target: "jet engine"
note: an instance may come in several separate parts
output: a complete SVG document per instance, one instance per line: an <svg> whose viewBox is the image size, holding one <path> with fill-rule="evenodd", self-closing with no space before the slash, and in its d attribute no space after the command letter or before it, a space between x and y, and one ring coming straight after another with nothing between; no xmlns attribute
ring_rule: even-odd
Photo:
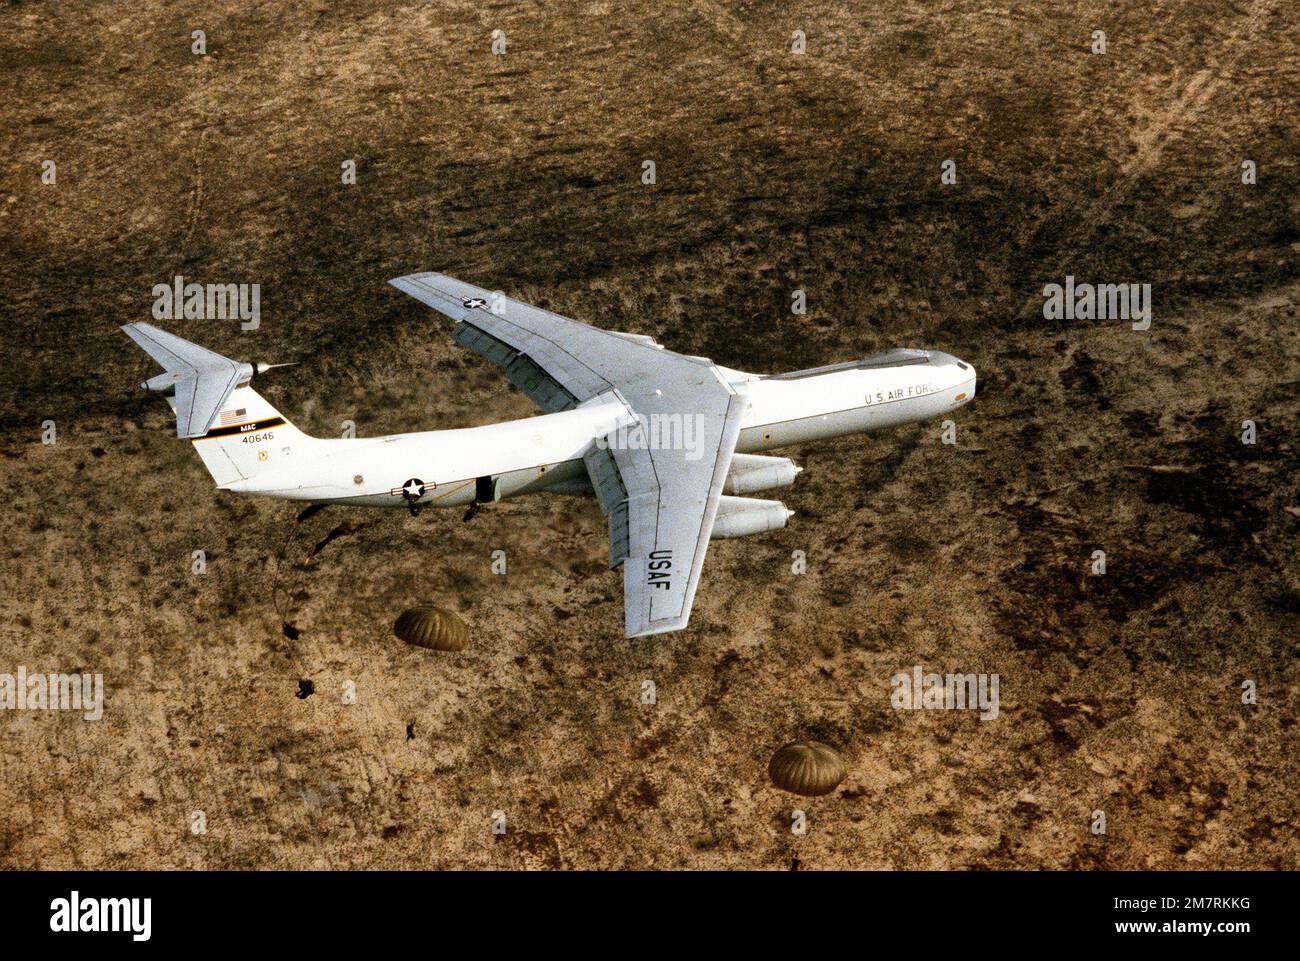
<svg viewBox="0 0 1300 961"><path fill-rule="evenodd" d="M721 495L711 538L729 538L740 537L784 528L788 519L794 512L778 501Z"/></svg>
<svg viewBox="0 0 1300 961"><path fill-rule="evenodd" d="M723 493L733 495L751 493L791 485L802 469L788 458L736 453L733 457L729 471L723 486Z"/></svg>

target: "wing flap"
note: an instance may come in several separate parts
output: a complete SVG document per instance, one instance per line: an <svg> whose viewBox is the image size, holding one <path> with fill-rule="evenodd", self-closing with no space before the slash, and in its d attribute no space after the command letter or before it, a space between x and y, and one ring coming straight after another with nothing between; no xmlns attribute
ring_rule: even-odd
<svg viewBox="0 0 1300 961"><path fill-rule="evenodd" d="M618 504L610 511L608 521L609 553L609 566L612 571L625 562L630 552L630 510L628 502L625 500Z"/></svg>
<svg viewBox="0 0 1300 961"><path fill-rule="evenodd" d="M578 404L579 399L531 358L514 347L470 323L461 321L452 330L453 341L503 368L507 378L545 411L554 412L570 409Z"/></svg>
<svg viewBox="0 0 1300 961"><path fill-rule="evenodd" d="M612 453L607 446L597 446L584 456L585 466L603 513L608 515L609 537L609 567L613 569L618 567L628 555L628 495Z"/></svg>

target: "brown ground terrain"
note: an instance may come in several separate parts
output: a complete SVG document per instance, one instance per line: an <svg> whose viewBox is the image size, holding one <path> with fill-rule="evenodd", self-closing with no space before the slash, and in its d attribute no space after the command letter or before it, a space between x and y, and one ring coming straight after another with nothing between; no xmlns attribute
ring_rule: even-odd
<svg viewBox="0 0 1300 961"><path fill-rule="evenodd" d="M104 720L26 711L0 715L0 866L17 867L1291 868L1297 865L1297 464L1300 25L1283 0L808 3L200 3L8 3L0 14L0 304L5 318L0 437L0 668L103 672L108 690ZM294 505L219 493L160 401L135 387L157 369L116 327L149 317L152 285L172 279L262 284L261 329L223 320L161 324L236 359L302 362L265 380L267 396L308 432L336 436L348 418L365 434L469 425L533 412L492 366L452 344L442 318L384 284L390 276L431 268L743 370L793 370L907 345L941 347L977 365L981 394L959 413L956 448L931 423L787 452L808 469L782 498L799 512L784 532L712 545L689 631L630 642L622 637L621 575L605 570L606 526L594 502L546 495L487 506L479 516L329 509L299 523ZM1001 717L891 710L888 678L912 667L1001 674ZM1152 283L1155 322L1043 321L1041 287L1069 273L1083 281ZM803 800L773 789L764 768L777 745L803 735L838 746L850 773L833 796ZM428 599L458 608L474 633L463 655L409 648L389 633L398 611ZM786 52L792 30L807 31L807 55ZM1258 185L1239 183L1243 158L1258 163ZM809 292L805 317L788 310L794 288ZM790 833L792 809L808 811L807 835ZM207 56L189 53L193 29L207 31ZM190 575L194 549L208 551L208 574ZM641 160L657 162L657 185L640 184ZM491 574L491 551L507 551L508 575ZM57 185L39 182L43 159L58 162ZM1243 419L1258 423L1258 444L1239 442ZM957 160L958 184L939 184L946 158ZM1107 574L1088 573L1095 549L1108 552ZM658 704L640 705L642 680L656 682ZM1106 56L1087 50L1096 29L1108 33ZM1107 812L1108 834L1089 832L1092 811ZM57 444L39 442L44 419L57 421ZM1244 679L1257 682L1258 704L1240 703ZM498 27L509 52L488 52ZM359 183L339 183L350 157Z"/></svg>

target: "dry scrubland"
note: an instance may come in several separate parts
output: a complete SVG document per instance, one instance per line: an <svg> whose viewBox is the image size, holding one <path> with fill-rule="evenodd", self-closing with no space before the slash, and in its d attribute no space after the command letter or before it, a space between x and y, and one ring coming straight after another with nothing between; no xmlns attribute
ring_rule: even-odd
<svg viewBox="0 0 1300 961"><path fill-rule="evenodd" d="M700 3L662 5L467 3L10 3L0 14L0 304L3 308L0 668L103 671L109 694L103 721L13 712L0 717L0 864L12 867L222 867L1297 868L1297 475L1299 27L1283 0L1171 2ZM713 545L690 631L631 643L622 637L620 576L604 569L605 526L594 503L547 496L491 506L468 525L457 514L327 510L299 523L294 505L219 494L159 402L134 388L153 368L116 325L148 318L151 285L173 277L262 284L262 326L178 321L170 329L240 359L303 362L268 378L267 395L308 432L335 434L351 418L363 434L467 425L532 411L491 366L453 346L440 319L383 282L414 269L437 269L742 369L783 370L858 357L895 345L941 346L978 366L981 395L959 413L959 448L940 446L936 424L789 451L807 470L784 498L799 514L780 534ZM1002 716L889 710L888 676L913 666L1001 673ZM1070 273L1082 281L1152 283L1156 322L1143 334L1119 322L1041 320L1041 287ZM797 735L837 744L851 773L834 795L801 803L766 784L769 752ZM410 649L388 633L400 609L430 598L462 610L475 635L464 655ZM808 31L806 57L783 52L792 29ZM793 806L810 812L806 837L787 830ZM1259 163L1258 186L1238 183L1242 158ZM189 576L193 549L209 551L209 574ZM959 162L955 188L938 183L943 158ZM1087 53L1092 30L1108 31L1108 55ZM1105 577L1086 576L1096 548L1110 556ZM1092 810L1108 812L1108 837L1088 833ZM793 288L808 290L809 314L788 312ZM208 56L188 53L194 28L208 31ZM358 160L359 185L339 185L345 158ZM59 162L56 187L38 183L44 158ZM1244 418L1259 423L1258 445L1237 442ZM508 55L488 54L492 29L506 30ZM58 421L58 445L38 443L45 417ZM1257 706L1238 702L1243 678L1258 682ZM492 550L508 551L508 576L490 574ZM637 701L644 678L657 682L658 706ZM644 158L657 161L658 185L638 183ZM206 836L186 832L194 809L207 812ZM508 835L488 833L493 810L508 813ZM789 574L793 550L807 551L808 573Z"/></svg>

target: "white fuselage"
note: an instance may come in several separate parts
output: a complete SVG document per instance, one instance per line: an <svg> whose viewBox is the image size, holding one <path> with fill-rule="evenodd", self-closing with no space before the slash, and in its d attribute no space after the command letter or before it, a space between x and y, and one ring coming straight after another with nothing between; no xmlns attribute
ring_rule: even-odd
<svg viewBox="0 0 1300 961"><path fill-rule="evenodd" d="M565 411L479 427L338 440L310 438L295 431L276 437L274 427L239 438L242 443L256 445L261 432L269 436L264 447L277 455L253 476L221 484L225 489L304 501L377 506L454 506L536 492L591 493L583 458L593 445L593 438L607 436L628 424L627 408L620 402L590 403ZM720 368L718 373L749 400L736 451L750 453L925 420L955 409L974 397L976 370L947 354L929 352L925 359L880 366L843 365L769 377ZM664 433L689 443L693 433L688 423L667 425Z"/></svg>

